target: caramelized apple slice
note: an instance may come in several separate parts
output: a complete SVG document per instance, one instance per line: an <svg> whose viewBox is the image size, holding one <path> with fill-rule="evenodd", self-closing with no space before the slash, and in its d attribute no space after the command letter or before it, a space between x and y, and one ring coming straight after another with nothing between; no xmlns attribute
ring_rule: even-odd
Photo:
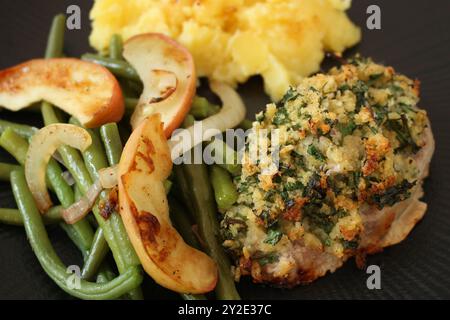
<svg viewBox="0 0 450 320"><path fill-rule="evenodd" d="M170 153L159 114L153 114L144 120L133 132L126 144L119 165L119 195L120 213L130 239L146 272L159 284L174 291L185 293L204 293L213 290L217 281L217 270L215 262L204 253L187 245L173 227L169 218L169 208L163 183L170 173L172 168Z"/></svg>
<svg viewBox="0 0 450 320"><path fill-rule="evenodd" d="M109 122L118 122L124 114L124 104L121 89L115 77L105 68L96 64L72 58L56 58L54 59L41 59L31 60L13 67L0 71L0 106L13 111L17 111L41 100L47 101L57 106L76 118L86 127L96 127Z"/></svg>
<svg viewBox="0 0 450 320"><path fill-rule="evenodd" d="M137 71L144 85L144 89L134 112L131 118L131 124L134 130L148 116L155 113L160 113L164 128L165 136L169 137L173 130L179 127L189 110L195 93L196 85L196 77L193 59L188 50L170 38L161 34L151 33L136 36L130 39L125 43L123 54L125 58Z"/></svg>

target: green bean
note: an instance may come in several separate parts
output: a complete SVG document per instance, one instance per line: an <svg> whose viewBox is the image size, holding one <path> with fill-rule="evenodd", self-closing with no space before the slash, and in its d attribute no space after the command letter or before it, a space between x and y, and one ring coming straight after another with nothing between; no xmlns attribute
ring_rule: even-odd
<svg viewBox="0 0 450 320"><path fill-rule="evenodd" d="M185 128L189 128L189 127L194 125L195 119L193 115L191 114L187 114L182 124L182 127Z"/></svg>
<svg viewBox="0 0 450 320"><path fill-rule="evenodd" d="M64 163L74 178L81 193L82 194L86 193L92 182L89 172L78 151L68 146L63 146L58 149ZM120 271L123 272L126 270L126 265L120 249L120 242L115 237L113 228L106 224L102 223L104 219L99 212L98 206L94 205L93 212L100 227L104 229L104 235L113 253L114 258ZM44 103L42 106L42 112L45 124L58 123L60 120L54 111L53 107L49 104ZM89 164L95 169L101 169L96 167L103 160L97 160L97 159ZM101 154L97 152L97 156ZM84 219L79 222L85 221ZM101 157L105 157L102 154Z"/></svg>
<svg viewBox="0 0 450 320"><path fill-rule="evenodd" d="M10 175L11 172L16 169L20 168L20 166L12 164L4 163L0 162L0 181L9 181Z"/></svg>
<svg viewBox="0 0 450 320"><path fill-rule="evenodd" d="M96 283L104 283L108 282L112 280L116 277L115 273L108 268L106 263L103 263L100 268L99 271L99 272L96 278Z"/></svg>
<svg viewBox="0 0 450 320"><path fill-rule="evenodd" d="M14 131L18 134L23 137L28 138L35 134L36 133L38 129L34 127L27 125L19 124L0 119L0 134L1 134L8 128L12 129Z"/></svg>
<svg viewBox="0 0 450 320"><path fill-rule="evenodd" d="M214 151L214 158L218 159L222 163L218 163L219 166L225 169L234 176L239 175L242 170L241 166L238 162L238 156L236 151L231 148L228 144L221 139L215 139L209 143L208 147Z"/></svg>
<svg viewBox="0 0 450 320"><path fill-rule="evenodd" d="M100 169L108 167L108 164L104 155L105 153L102 143L97 129L89 129L83 128L90 133L92 140L91 144L82 154L87 169L93 182L99 178L98 171ZM82 127L78 120L71 118L68 122L77 126Z"/></svg>
<svg viewBox="0 0 450 320"><path fill-rule="evenodd" d="M244 130L248 130L252 128L252 121L248 119L244 119L238 126L238 127L243 129Z"/></svg>
<svg viewBox="0 0 450 320"><path fill-rule="evenodd" d="M28 149L28 142L14 131L12 128L7 128L0 137L0 146L10 153L21 165L25 165L26 156Z"/></svg>
<svg viewBox="0 0 450 320"><path fill-rule="evenodd" d="M232 181L231 177L227 171L221 167L214 165L210 167L210 171L211 183L213 187L216 202L218 206L220 212L224 212L228 209L237 201L238 195L236 188Z"/></svg>
<svg viewBox="0 0 450 320"><path fill-rule="evenodd" d="M83 196L83 194L82 194L80 189L77 184L74 184L73 189L75 201L79 201Z"/></svg>
<svg viewBox="0 0 450 320"><path fill-rule="evenodd" d="M166 180L163 182L166 193L167 195L170 191L172 186L172 182L171 181L167 179L168 180Z"/></svg>
<svg viewBox="0 0 450 320"><path fill-rule="evenodd" d="M15 209L4 208L0 208L0 223L19 226L23 226L23 220L20 214L19 210ZM45 224L52 224L62 221L61 214L63 208L60 206L54 206L47 211L42 217Z"/></svg>
<svg viewBox="0 0 450 320"><path fill-rule="evenodd" d="M175 228L180 234L185 242L191 246L200 250L201 249L201 245L198 239L195 235L192 228L193 224L190 218L190 214L187 209L182 206L176 199L169 197L170 209L170 218L173 223Z"/></svg>
<svg viewBox="0 0 450 320"><path fill-rule="evenodd" d="M186 209L182 208L182 206L175 199L171 198L169 199L170 207L170 217L175 227L182 237L185 242L189 245L201 251L201 246L198 240L194 234L192 230L192 224L189 218L189 214ZM185 300L206 300L206 297L204 295L196 294L181 294L181 297Z"/></svg>
<svg viewBox="0 0 450 320"><path fill-rule="evenodd" d="M74 296L83 299L113 299L119 297L138 286L142 280L142 274L138 267L131 267L125 272L118 277L108 283L100 284L88 282L84 280L79 280L79 287L75 288L71 287L73 276L66 272L67 270L54 250L49 239L40 214L35 206L33 197L27 187L24 174L22 170L18 170L11 173L11 183L14 195L24 222L25 229L30 243L42 267L61 289Z"/></svg>
<svg viewBox="0 0 450 320"><path fill-rule="evenodd" d="M102 263L109 251L109 247L107 243L103 234L103 228L98 228L94 236L94 239L88 255L85 261L82 271L81 276L83 279L90 280L94 278Z"/></svg>
<svg viewBox="0 0 450 320"><path fill-rule="evenodd" d="M108 161L110 165L114 165L119 163L123 147L122 144L118 128L116 123L111 123L103 125L100 129L100 134L105 148Z"/></svg>
<svg viewBox="0 0 450 320"><path fill-rule="evenodd" d="M84 219L70 226L63 223L59 224L81 251L85 259L93 240L94 234L87 220ZM63 50L65 23L65 16L62 14L56 16L53 20L52 26L50 31L46 49L45 58L50 58L62 56ZM75 201L74 193L64 180L58 170L54 168L54 173L48 185L55 185L57 196L61 203L66 207L70 206ZM61 113L58 109L54 109L48 102L41 103L41 112L47 125L53 123L62 122ZM79 161L79 155L74 151L69 148L63 147L61 151L65 151L63 159L68 163L71 159L70 165ZM60 166L52 159L49 163L48 168ZM86 173L81 169L78 170L83 174L77 175L80 181L79 176L86 177ZM78 168L71 166L71 173L73 174Z"/></svg>
<svg viewBox="0 0 450 320"><path fill-rule="evenodd" d="M117 34L115 34L111 37L109 45L109 55L111 59L119 60L123 59L122 55L123 49L123 44L121 36Z"/></svg>
<svg viewBox="0 0 450 320"><path fill-rule="evenodd" d="M117 76L132 80L137 82L141 81L138 74L132 66L127 62L115 59L108 58L93 54L86 54L82 55L82 60L93 62L103 66L110 70L114 74Z"/></svg>
<svg viewBox="0 0 450 320"><path fill-rule="evenodd" d="M126 97L125 100L125 111L126 115L131 115L134 111L139 101L139 99L135 98Z"/></svg>
<svg viewBox="0 0 450 320"><path fill-rule="evenodd" d="M143 86L142 82L139 82L127 79L124 79L125 84L124 85L132 92L132 96L134 96L139 97L141 94L143 90Z"/></svg>
<svg viewBox="0 0 450 320"><path fill-rule="evenodd" d="M195 96L193 100L190 112L196 119L203 119L215 114L216 113L220 110L220 107L216 105L210 103L207 99L203 97Z"/></svg>
<svg viewBox="0 0 450 320"><path fill-rule="evenodd" d="M59 57L63 55L63 51L65 26L66 19L64 14L57 14L53 19L50 31L48 36L47 45L45 53L45 58L50 58Z"/></svg>
<svg viewBox="0 0 450 320"><path fill-rule="evenodd" d="M182 191L187 203L191 203L192 209L192 213L198 227L199 234L204 241L206 253L210 255L216 262L218 266L219 276L219 280L215 290L217 298L222 300L240 299L239 295L236 289L229 260L224 250L221 245L216 209L214 201L214 196L209 179L207 169L204 164L190 164L182 166L183 171L176 171L177 175L182 172L185 176L186 182L185 187Z"/></svg>
<svg viewBox="0 0 450 320"><path fill-rule="evenodd" d="M113 212L106 221L100 213L99 206L100 201L106 201L107 195L103 191L99 200L92 210L99 225L103 230L104 236L109 245L117 264L120 274L130 266L135 266L141 264L131 244L120 216L117 212ZM103 139L106 143L104 145L108 160L107 161L104 153L97 151L97 157L103 159L90 164L97 172L102 167L98 164L111 165L116 165L120 159L122 150L122 146L118 132L117 126L114 124L102 127L100 131ZM141 299L143 295L139 287L128 294L133 299ZM96 133L91 130L89 132L93 137ZM85 161L90 161L86 157Z"/></svg>

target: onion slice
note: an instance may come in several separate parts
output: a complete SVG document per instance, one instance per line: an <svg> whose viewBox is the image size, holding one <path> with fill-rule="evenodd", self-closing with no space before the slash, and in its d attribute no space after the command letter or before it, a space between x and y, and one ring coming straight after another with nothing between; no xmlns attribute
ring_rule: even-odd
<svg viewBox="0 0 450 320"><path fill-rule="evenodd" d="M47 190L45 177L47 164L52 156L59 147L63 145L68 145L79 150L83 151L90 146L92 142L90 134L84 129L74 125L68 124L52 124L41 129L32 136L26 158L25 165L25 173L28 186L36 202L37 207L41 213L45 213L52 205L50 197Z"/></svg>
<svg viewBox="0 0 450 320"><path fill-rule="evenodd" d="M118 185L118 179L117 175L118 169L118 165L114 165L114 166L109 167L99 170L99 179L102 187L106 189L109 189L114 187Z"/></svg>
<svg viewBox="0 0 450 320"><path fill-rule="evenodd" d="M77 222L87 215L95 203L96 200L100 194L103 189L101 184L100 179L97 179L95 183L91 185L85 195L78 201L74 203L69 207L62 211L62 216L65 222L69 224L73 224Z"/></svg>
<svg viewBox="0 0 450 320"><path fill-rule="evenodd" d="M182 155L183 152L188 151L178 147L174 152L174 147L179 144L178 135L188 136L191 140L190 146L193 148L195 145L204 141L208 141L215 135L214 131L218 130L222 132L229 128L234 128L245 118L246 108L239 94L230 86L224 83L211 80L210 85L211 90L217 95L218 95L223 105L220 111L216 114L202 120L202 124L201 141L196 141L194 138L194 126L191 126L180 133L173 135L171 139L168 142L170 148L172 152L172 160ZM186 130L188 134L185 133Z"/></svg>

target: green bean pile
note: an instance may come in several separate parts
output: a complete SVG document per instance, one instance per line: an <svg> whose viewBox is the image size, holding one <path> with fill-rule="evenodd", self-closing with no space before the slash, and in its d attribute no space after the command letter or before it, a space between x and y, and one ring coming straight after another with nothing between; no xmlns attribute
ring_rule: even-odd
<svg viewBox="0 0 450 320"><path fill-rule="evenodd" d="M92 209L92 213L71 226L61 219L61 212L83 196L98 177L100 169L118 164L123 148L122 142L128 138L130 130L127 124L131 113L137 104L142 85L136 72L122 57L122 39L116 35L110 40L109 56L86 54L81 59L92 61L108 68L119 80L125 97L126 113L123 122L107 124L95 129L86 129L92 137L92 144L84 153L65 145L58 149L59 161L51 158L46 170L47 185L60 203L41 216L25 181L24 166L29 140L38 129L31 126L0 120L0 145L16 159L17 164L0 163L0 181L10 181L18 209L0 207L0 223L23 226L32 247L43 269L56 284L70 295L83 299L142 299L143 295L140 286L143 279L143 272L138 258L130 242L119 213L113 211L107 220L100 213L100 203L108 197L107 191L103 191ZM234 163L221 165L187 164L175 165L171 180L164 184L169 195L170 213L174 225L188 244L206 252L218 264L219 278L214 294L217 299L241 299L236 289L229 259L221 245L217 213L229 208L237 199L237 192L231 178L241 172L240 165ZM48 237L45 225L58 224L80 251L84 262L81 272L80 286L75 289L67 285L69 276L64 265L56 254ZM45 57L50 58L63 56L65 16L60 14L54 18L49 35ZM221 107L211 104L203 97L195 97L190 111L183 123L184 127L192 125L195 120L201 120L218 112ZM47 102L42 102L40 110L45 125L68 121L64 113ZM182 294L182 298L188 300L207 299L203 295ZM210 143L221 144L219 150L230 152L229 147L218 139ZM67 170L73 178L75 184L70 186L63 174ZM111 265L106 258L110 252L116 265ZM81 126L76 119L70 118L68 122L74 125ZM242 123L242 127L249 128L248 120ZM236 157L235 153L231 150L232 157ZM198 232L194 233L194 225Z"/></svg>

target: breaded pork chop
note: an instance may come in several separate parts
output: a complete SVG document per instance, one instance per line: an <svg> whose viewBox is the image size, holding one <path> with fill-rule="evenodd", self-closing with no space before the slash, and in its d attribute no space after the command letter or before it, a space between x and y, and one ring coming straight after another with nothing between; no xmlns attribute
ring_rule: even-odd
<svg viewBox="0 0 450 320"><path fill-rule="evenodd" d="M295 88L290 88L281 101L267 105L266 110L257 115L242 158L243 166L242 175L234 179L240 195L236 204L224 213L221 223L223 243L235 258L235 278L250 274L254 281L289 287L310 282L338 268L350 257L355 256L359 265L363 264L365 255L374 253L403 240L426 212L426 204L421 201L423 180L428 174L428 169L434 150L434 141L426 111L418 108L419 83L395 72L393 68L374 63L369 59L357 57L347 64L333 69L327 74L319 74L305 79ZM270 147L264 153L267 157L254 158L261 146Z"/></svg>

